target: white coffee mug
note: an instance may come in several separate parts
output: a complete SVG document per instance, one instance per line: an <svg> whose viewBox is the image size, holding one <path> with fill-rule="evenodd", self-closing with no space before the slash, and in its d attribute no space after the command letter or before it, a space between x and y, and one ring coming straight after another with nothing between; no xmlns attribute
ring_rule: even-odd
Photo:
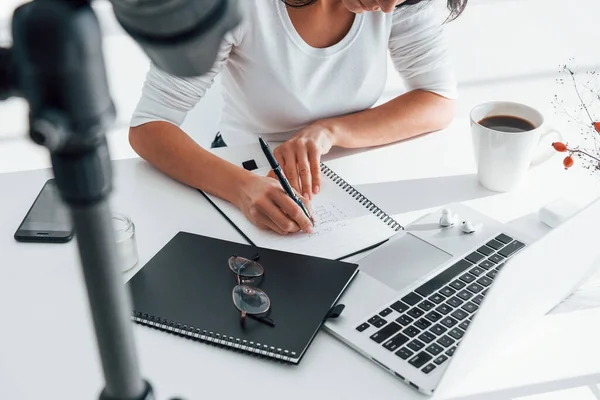
<svg viewBox="0 0 600 400"><path fill-rule="evenodd" d="M544 115L530 106L518 103L501 101L493 101L478 105L471 111L470 118L472 137L477 167L477 173L480 184L490 190L498 192L507 192L521 185L524 181L531 166L537 165L545 161L555 153L551 145L552 141L561 141L562 137L559 132L545 124ZM519 132L508 132L489 128L480 124L482 120L492 116L516 117L528 121L535 129ZM554 136L551 141L550 136Z"/></svg>

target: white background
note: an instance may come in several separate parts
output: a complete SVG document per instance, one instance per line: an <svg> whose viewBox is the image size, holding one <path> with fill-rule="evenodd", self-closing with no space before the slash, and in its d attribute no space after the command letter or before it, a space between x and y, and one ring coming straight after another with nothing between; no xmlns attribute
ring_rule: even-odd
<svg viewBox="0 0 600 400"><path fill-rule="evenodd" d="M457 20L447 25L460 89L457 116L466 117L471 107L481 101L497 99L525 102L541 109L554 124L565 128L567 135L572 126L566 125L566 116L554 114L551 102L554 95L562 89L555 82L559 65L567 62L570 57L575 57L574 66L585 69L600 65L597 48L600 41L600 29L594 29L600 10L600 3L596 0L579 0L567 2L559 0L470 0L465 13ZM98 0L93 3L98 12L103 27L105 55L111 92L119 113L115 127L126 126L137 102L149 60L134 42L122 33L111 12L110 4L104 0ZM0 171L12 171L50 166L46 152L31 143L27 137L27 109L23 101L14 99L0 105ZM217 129L221 105L219 78L215 85L188 117L183 128L200 143L207 146ZM11 7L23 2L19 0L3 0L0 9L0 43L9 41ZM109 133L112 155L115 159L134 156L123 133L113 135ZM402 92L402 82L390 65L388 73L389 81L381 102ZM568 100L574 100L572 90L563 95Z"/></svg>

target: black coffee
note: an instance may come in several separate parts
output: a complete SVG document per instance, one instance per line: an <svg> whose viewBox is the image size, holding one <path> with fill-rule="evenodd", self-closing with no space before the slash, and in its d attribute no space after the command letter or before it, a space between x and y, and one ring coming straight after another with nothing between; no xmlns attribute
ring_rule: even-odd
<svg viewBox="0 0 600 400"><path fill-rule="evenodd" d="M481 125L490 129L505 132L509 132L513 133L524 132L532 130L536 128L532 123L524 119L513 116L509 116L500 115L494 116L487 117L477 122Z"/></svg>

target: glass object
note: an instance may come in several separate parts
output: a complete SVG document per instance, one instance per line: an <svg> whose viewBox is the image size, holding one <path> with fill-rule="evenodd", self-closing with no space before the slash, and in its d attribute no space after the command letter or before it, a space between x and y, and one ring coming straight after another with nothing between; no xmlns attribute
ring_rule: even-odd
<svg viewBox="0 0 600 400"><path fill-rule="evenodd" d="M274 327L273 321L265 316L270 309L270 300L266 293L259 289L249 285L255 283L256 280L262 277L264 273L264 269L256 260L252 260L234 255L228 259L229 267L236 276L237 283L232 292L232 299L235 306L240 312L242 321L247 316Z"/></svg>
<svg viewBox="0 0 600 400"><path fill-rule="evenodd" d="M113 213L112 219L115 232L116 247L123 272L128 271L136 265L138 261L138 256L135 238L135 226L129 217L120 213Z"/></svg>

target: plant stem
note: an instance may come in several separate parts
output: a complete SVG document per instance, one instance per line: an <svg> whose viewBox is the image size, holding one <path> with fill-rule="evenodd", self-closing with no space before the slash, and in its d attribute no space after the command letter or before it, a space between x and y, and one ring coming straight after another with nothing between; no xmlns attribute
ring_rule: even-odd
<svg viewBox="0 0 600 400"><path fill-rule="evenodd" d="M594 120L589 112L588 108L587 107L580 94L577 83L574 76L574 72L569 68L566 69L569 73L573 81L576 93L585 111L589 118L592 125L593 125L595 121Z"/></svg>
<svg viewBox="0 0 600 400"><path fill-rule="evenodd" d="M578 149L570 149L568 150L572 153L581 153L599 162L600 164L600 159L594 156L593 156L586 152Z"/></svg>
<svg viewBox="0 0 600 400"><path fill-rule="evenodd" d="M586 85L584 85L582 86L586 89L599 100L600 100L600 92L596 93L593 89Z"/></svg>

